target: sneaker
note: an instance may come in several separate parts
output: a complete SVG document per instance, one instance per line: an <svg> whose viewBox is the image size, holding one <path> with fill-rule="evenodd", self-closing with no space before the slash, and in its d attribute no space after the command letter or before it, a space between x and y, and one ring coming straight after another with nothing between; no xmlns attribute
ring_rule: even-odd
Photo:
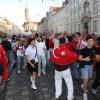
<svg viewBox="0 0 100 100"><path fill-rule="evenodd" d="M83 100L88 100L87 95L86 93L83 93Z"/></svg>
<svg viewBox="0 0 100 100"><path fill-rule="evenodd" d="M69 98L67 99L69 100L75 100L74 96Z"/></svg>
<svg viewBox="0 0 100 100"><path fill-rule="evenodd" d="M38 73L38 77L42 74Z"/></svg>
<svg viewBox="0 0 100 100"><path fill-rule="evenodd" d="M97 91L97 89L93 89L93 87L91 90L94 95L96 95Z"/></svg>
<svg viewBox="0 0 100 100"><path fill-rule="evenodd" d="M25 69L27 67L24 66L21 68Z"/></svg>
<svg viewBox="0 0 100 100"><path fill-rule="evenodd" d="M22 72L19 70L18 73L19 74Z"/></svg>
<svg viewBox="0 0 100 100"><path fill-rule="evenodd" d="M35 84L32 84L31 87L32 89L37 90L37 88Z"/></svg>
<svg viewBox="0 0 100 100"><path fill-rule="evenodd" d="M59 100L59 97L55 97L55 100Z"/></svg>
<svg viewBox="0 0 100 100"><path fill-rule="evenodd" d="M43 72L43 75L46 75L46 72Z"/></svg>
<svg viewBox="0 0 100 100"><path fill-rule="evenodd" d="M30 80L32 83L32 76L30 76Z"/></svg>
<svg viewBox="0 0 100 100"><path fill-rule="evenodd" d="M81 84L81 88L83 89L83 84Z"/></svg>
<svg viewBox="0 0 100 100"><path fill-rule="evenodd" d="M9 81L11 80L11 77L10 77L6 80Z"/></svg>

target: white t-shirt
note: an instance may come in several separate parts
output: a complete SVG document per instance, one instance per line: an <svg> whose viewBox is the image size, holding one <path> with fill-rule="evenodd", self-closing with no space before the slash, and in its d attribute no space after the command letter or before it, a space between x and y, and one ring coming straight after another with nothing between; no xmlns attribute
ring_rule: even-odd
<svg viewBox="0 0 100 100"><path fill-rule="evenodd" d="M59 46L59 40L54 38L53 43L54 41L54 49Z"/></svg>
<svg viewBox="0 0 100 100"><path fill-rule="evenodd" d="M35 59L36 51L36 47L33 48L30 44L26 49L25 51L25 55L28 55L30 60Z"/></svg>
<svg viewBox="0 0 100 100"><path fill-rule="evenodd" d="M24 56L24 50L25 50L24 46L20 46L20 44L17 48L17 56Z"/></svg>
<svg viewBox="0 0 100 100"><path fill-rule="evenodd" d="M38 55L41 56L45 56L45 50L43 50L47 48L46 47L44 42L36 42L37 52Z"/></svg>
<svg viewBox="0 0 100 100"><path fill-rule="evenodd" d="M18 45L16 42L12 42L12 50L15 51L16 51L16 49Z"/></svg>

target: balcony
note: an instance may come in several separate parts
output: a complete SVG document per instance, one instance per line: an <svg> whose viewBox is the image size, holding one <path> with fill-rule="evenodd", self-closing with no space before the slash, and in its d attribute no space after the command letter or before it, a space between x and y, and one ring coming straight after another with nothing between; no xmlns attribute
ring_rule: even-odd
<svg viewBox="0 0 100 100"><path fill-rule="evenodd" d="M88 23L90 21L91 17L91 11L89 9L89 2L90 1L86 0L85 1L83 5L83 11L81 19L82 24L83 23Z"/></svg>
<svg viewBox="0 0 100 100"><path fill-rule="evenodd" d="M86 16L84 16L81 20L82 23L88 23L90 19L90 17Z"/></svg>

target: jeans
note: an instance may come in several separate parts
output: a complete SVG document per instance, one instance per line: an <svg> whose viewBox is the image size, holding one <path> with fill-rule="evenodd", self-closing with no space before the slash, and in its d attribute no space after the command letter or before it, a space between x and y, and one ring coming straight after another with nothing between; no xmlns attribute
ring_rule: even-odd
<svg viewBox="0 0 100 100"><path fill-rule="evenodd" d="M21 69L22 66L23 68L24 64L24 56L17 56L17 67L19 72Z"/></svg>
<svg viewBox="0 0 100 100"><path fill-rule="evenodd" d="M82 79L88 79L92 77L93 71L93 65L85 65L85 67L81 69L82 73Z"/></svg>
<svg viewBox="0 0 100 100"><path fill-rule="evenodd" d="M79 63L74 62L74 63L70 65L70 68L72 76L76 79L79 79L80 77L79 71L77 67L77 64Z"/></svg>
<svg viewBox="0 0 100 100"><path fill-rule="evenodd" d="M38 73L45 72L46 62L46 56L44 55L42 56L38 56Z"/></svg>
<svg viewBox="0 0 100 100"><path fill-rule="evenodd" d="M14 57L13 52L12 50L7 50L5 51L8 59L8 66L10 68L8 68L10 72L11 68L11 67L13 60Z"/></svg>

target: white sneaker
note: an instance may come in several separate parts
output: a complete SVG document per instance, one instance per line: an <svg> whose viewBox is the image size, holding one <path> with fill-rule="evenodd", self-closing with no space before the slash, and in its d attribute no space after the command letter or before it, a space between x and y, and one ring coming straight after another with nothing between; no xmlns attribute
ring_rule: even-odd
<svg viewBox="0 0 100 100"><path fill-rule="evenodd" d="M97 89L93 89L93 87L91 90L93 94L96 94L97 93Z"/></svg>
<svg viewBox="0 0 100 100"><path fill-rule="evenodd" d="M32 76L30 76L30 80L32 83Z"/></svg>
<svg viewBox="0 0 100 100"><path fill-rule="evenodd" d="M38 73L38 77L42 74Z"/></svg>
<svg viewBox="0 0 100 100"><path fill-rule="evenodd" d="M83 100L88 100L87 94L85 93L83 93Z"/></svg>
<svg viewBox="0 0 100 100"><path fill-rule="evenodd" d="M43 75L46 75L46 72L43 72Z"/></svg>
<svg viewBox="0 0 100 100"><path fill-rule="evenodd" d="M68 100L73 100L74 99L74 95L73 97L68 98Z"/></svg>
<svg viewBox="0 0 100 100"><path fill-rule="evenodd" d="M23 69L25 69L25 66L23 66Z"/></svg>
<svg viewBox="0 0 100 100"><path fill-rule="evenodd" d="M32 89L37 90L37 88L35 84L32 84L31 87Z"/></svg>
<svg viewBox="0 0 100 100"><path fill-rule="evenodd" d="M18 73L19 74L22 72L19 70Z"/></svg>
<svg viewBox="0 0 100 100"><path fill-rule="evenodd" d="M57 96L56 95L55 100L58 100L59 98L59 96Z"/></svg>
<svg viewBox="0 0 100 100"><path fill-rule="evenodd" d="M81 88L83 89L83 84L81 84Z"/></svg>

